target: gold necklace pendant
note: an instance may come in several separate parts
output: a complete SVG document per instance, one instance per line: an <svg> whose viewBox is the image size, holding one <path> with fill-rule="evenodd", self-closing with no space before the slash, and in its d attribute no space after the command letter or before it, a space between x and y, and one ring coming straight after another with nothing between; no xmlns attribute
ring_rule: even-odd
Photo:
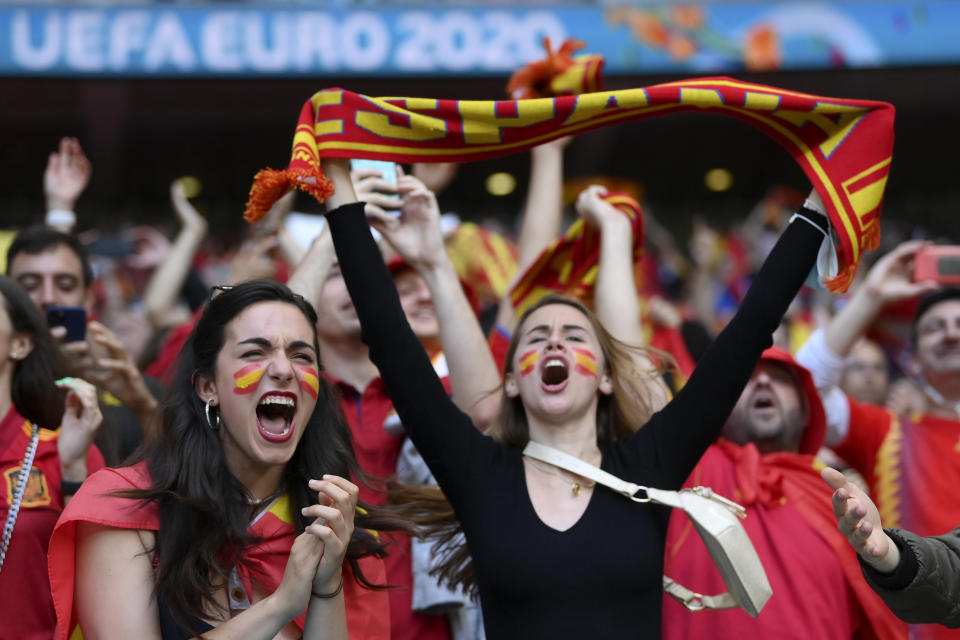
<svg viewBox="0 0 960 640"><path fill-rule="evenodd" d="M578 482L574 482L571 487L572 493L574 497L578 497L580 493L581 487L580 483Z"/></svg>

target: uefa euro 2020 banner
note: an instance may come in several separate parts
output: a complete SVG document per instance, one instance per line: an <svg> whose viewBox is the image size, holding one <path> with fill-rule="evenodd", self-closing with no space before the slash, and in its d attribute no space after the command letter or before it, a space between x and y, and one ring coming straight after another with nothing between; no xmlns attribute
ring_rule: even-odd
<svg viewBox="0 0 960 640"><path fill-rule="evenodd" d="M570 36L586 42L589 52L604 55L606 76L645 72L698 74L785 69L951 64L960 63L960 3L947 0L903 2L854 0L845 2L772 2L634 3L627 5L477 5L451 8L439 2L434 8L398 3L382 8L340 6L329 10L323 4L276 7L253 4L153 4L118 6L99 4L0 4L0 75L109 76L255 76L280 75L314 77L377 75L503 75L542 55L543 36L557 43Z"/></svg>

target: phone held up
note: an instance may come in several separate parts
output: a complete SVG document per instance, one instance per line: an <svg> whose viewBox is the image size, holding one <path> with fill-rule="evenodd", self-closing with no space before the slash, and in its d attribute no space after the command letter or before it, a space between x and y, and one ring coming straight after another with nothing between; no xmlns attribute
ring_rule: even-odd
<svg viewBox="0 0 960 640"><path fill-rule="evenodd" d="M47 308L46 313L46 320L49 327L66 327L66 333L65 342L75 342L84 340L87 321L85 308L78 306L52 306Z"/></svg>
<svg viewBox="0 0 960 640"><path fill-rule="evenodd" d="M363 169L369 169L377 171L381 174L381 178L395 187L398 180L397 164L393 162L376 160L360 159L351 159L350 163L352 170ZM385 212L395 217L399 217L402 213L398 210L390 210ZM389 191L386 195L395 196L396 194Z"/></svg>
<svg viewBox="0 0 960 640"><path fill-rule="evenodd" d="M935 281L942 285L960 285L960 246L929 246L918 251L914 258L914 269L913 280L917 282L931 280Z"/></svg>

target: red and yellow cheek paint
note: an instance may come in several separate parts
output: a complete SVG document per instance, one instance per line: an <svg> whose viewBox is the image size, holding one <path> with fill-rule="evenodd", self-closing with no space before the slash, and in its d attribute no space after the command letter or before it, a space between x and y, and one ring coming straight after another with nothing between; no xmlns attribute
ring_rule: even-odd
<svg viewBox="0 0 960 640"><path fill-rule="evenodd" d="M596 358L592 352L587 349L582 348L572 347L571 349L575 355L575 371L588 376L597 377L598 366Z"/></svg>
<svg viewBox="0 0 960 640"><path fill-rule="evenodd" d="M301 388L312 396L315 401L318 398L319 388L319 382L318 373L315 368L302 366L298 368L300 375L299 383Z"/></svg>
<svg viewBox="0 0 960 640"><path fill-rule="evenodd" d="M233 374L235 382L235 386L233 390L235 394L246 394L253 393L256 389L265 371L264 365L260 364L250 364L240 369Z"/></svg>
<svg viewBox="0 0 960 640"><path fill-rule="evenodd" d="M540 354L535 350L531 350L521 355L519 360L520 376L527 376L535 370L536 364L540 358Z"/></svg>

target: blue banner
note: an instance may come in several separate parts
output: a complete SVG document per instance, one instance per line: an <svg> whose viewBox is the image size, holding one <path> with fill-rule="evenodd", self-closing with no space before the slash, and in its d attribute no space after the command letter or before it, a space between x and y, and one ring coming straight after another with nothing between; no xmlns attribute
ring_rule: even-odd
<svg viewBox="0 0 960 640"><path fill-rule="evenodd" d="M315 9L303 6L274 8L240 5L156 5L113 7L98 5L0 5L0 75L181 76L504 75L543 55L542 38L547 35L557 44L568 36L585 41L587 52L604 54L606 75L633 73L719 73L754 70L953 64L960 63L960 2L871 2L856 1L832 3L651 3L616 6L536 6L439 8Z"/></svg>

